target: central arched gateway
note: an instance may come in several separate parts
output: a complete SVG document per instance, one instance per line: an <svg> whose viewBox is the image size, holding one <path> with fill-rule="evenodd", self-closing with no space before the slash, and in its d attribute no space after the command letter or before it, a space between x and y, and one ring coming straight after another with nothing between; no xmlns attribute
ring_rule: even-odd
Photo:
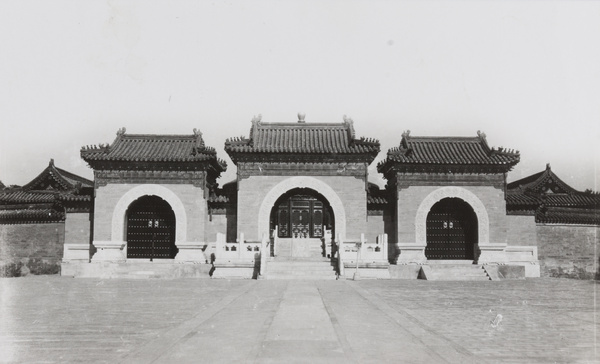
<svg viewBox="0 0 600 364"><path fill-rule="evenodd" d="M427 240L425 255L428 260L474 260L475 248L478 240L477 217L470 205L464 201L458 198L444 198L432 206L427 216L426 224Z"/></svg>
<svg viewBox="0 0 600 364"><path fill-rule="evenodd" d="M293 188L280 196L273 205L270 216L270 228L272 232L276 230L276 236L273 253L281 257L289 257L316 258L326 256L327 252L327 246L331 244L331 238L334 234L335 220L333 210L326 198L316 191L309 188Z"/></svg>
<svg viewBox="0 0 600 364"><path fill-rule="evenodd" d="M175 244L175 215L170 205L164 200L157 196L143 196L134 201L127 210L127 228L126 232L127 248L127 258L148 259L173 259L177 253L177 248Z"/></svg>
<svg viewBox="0 0 600 364"><path fill-rule="evenodd" d="M271 213L271 230L277 228L279 238L323 238L326 230L333 231L334 222L332 209L327 200L321 195L313 190L305 188L296 188L282 195L276 202Z"/></svg>

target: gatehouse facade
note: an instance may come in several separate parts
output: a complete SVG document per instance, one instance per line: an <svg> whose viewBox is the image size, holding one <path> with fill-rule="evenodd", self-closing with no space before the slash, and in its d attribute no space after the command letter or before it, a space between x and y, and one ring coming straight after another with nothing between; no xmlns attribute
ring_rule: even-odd
<svg viewBox="0 0 600 364"><path fill-rule="evenodd" d="M205 145L201 132L195 129L192 135L135 135L120 129L113 143L81 148L81 156L94 171L93 192L76 198L88 207L78 209L88 217L71 223L67 213L61 221L77 225L84 234L65 236L60 270L62 275L81 277L206 277L334 279L338 278L429 279L499 279L547 276L540 265L538 247L553 245L539 240L546 232L548 210L561 212L589 234L592 246L598 245L597 225L598 194L577 192L552 175L535 176L506 185L507 174L521 160L518 151L490 147L483 132L471 137L421 137L403 133L397 147L389 150L376 169L387 180L384 188L370 182L369 167L380 152L380 144L376 139L355 136L354 122L345 116L342 123L308 123L300 113L296 122L278 123L263 122L260 116L253 118L248 136L228 139L223 146L236 168L236 179L219 187L219 178L228 166L217 157L216 149ZM568 208L548 206L548 190L556 196L565 194L588 205ZM597 271L597 258L594 254L582 269L592 275ZM89 190L69 186L71 196Z"/></svg>

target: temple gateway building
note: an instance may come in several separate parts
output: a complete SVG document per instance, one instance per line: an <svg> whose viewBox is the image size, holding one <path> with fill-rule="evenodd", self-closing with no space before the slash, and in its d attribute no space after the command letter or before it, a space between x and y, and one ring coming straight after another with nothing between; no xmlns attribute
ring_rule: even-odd
<svg viewBox="0 0 600 364"><path fill-rule="evenodd" d="M551 276L593 277L597 273L598 217L599 199L596 193L575 191L547 169L540 173L507 185L507 174L521 160L518 152L489 146L483 133L468 137L419 137L406 132L376 167L388 183L382 188L370 182L369 167L380 152L379 141L355 135L353 121L345 117L343 123L307 123L301 113L296 123L263 123L260 116L253 119L248 137L227 139L224 148L237 169L237 179L219 187L218 179L228 166L218 158L215 149L205 145L201 132L196 129L191 135L135 135L120 129L113 143L83 148L80 155L94 171L93 192L90 181L75 177L52 166L25 189L54 187L56 196L79 215L53 207L62 214L56 220L43 216L44 221L15 221L29 209L25 204L5 203L6 197L38 193L5 188L0 196L3 230L17 236L23 224L63 223L70 233L62 236L61 275L79 277L207 277L335 279L349 277L393 279L497 279ZM576 262L564 252L577 245Z"/></svg>

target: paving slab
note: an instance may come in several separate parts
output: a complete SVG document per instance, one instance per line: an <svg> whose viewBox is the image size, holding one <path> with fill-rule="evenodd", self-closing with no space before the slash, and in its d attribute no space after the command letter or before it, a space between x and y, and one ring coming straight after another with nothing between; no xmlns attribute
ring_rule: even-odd
<svg viewBox="0 0 600 364"><path fill-rule="evenodd" d="M72 279L53 276L0 279L0 362L19 363L173 363L236 363L382 363L598 363L598 282L562 279L531 279L515 281L459 282L401 281L396 280L332 281L153 279Z"/></svg>

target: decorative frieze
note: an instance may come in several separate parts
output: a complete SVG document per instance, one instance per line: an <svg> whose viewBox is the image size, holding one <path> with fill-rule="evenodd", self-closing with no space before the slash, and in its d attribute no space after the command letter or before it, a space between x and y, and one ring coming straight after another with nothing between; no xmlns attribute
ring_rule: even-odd
<svg viewBox="0 0 600 364"><path fill-rule="evenodd" d="M137 170L94 170L96 188L105 186L110 183L115 184L121 184L125 183L134 184L191 184L196 187L205 188L204 184L206 173L205 171L159 171Z"/></svg>
<svg viewBox="0 0 600 364"><path fill-rule="evenodd" d="M296 176L300 175L313 176L352 176L362 180L366 180L368 171L366 163L296 163L292 162L288 163L263 163L251 162L245 163L241 162L237 164L238 170L238 178L243 179L252 176Z"/></svg>
<svg viewBox="0 0 600 364"><path fill-rule="evenodd" d="M397 190L405 189L411 186L491 186L504 191L505 181L505 174L464 174L442 173L402 173L398 172L393 180L388 182L396 186Z"/></svg>

